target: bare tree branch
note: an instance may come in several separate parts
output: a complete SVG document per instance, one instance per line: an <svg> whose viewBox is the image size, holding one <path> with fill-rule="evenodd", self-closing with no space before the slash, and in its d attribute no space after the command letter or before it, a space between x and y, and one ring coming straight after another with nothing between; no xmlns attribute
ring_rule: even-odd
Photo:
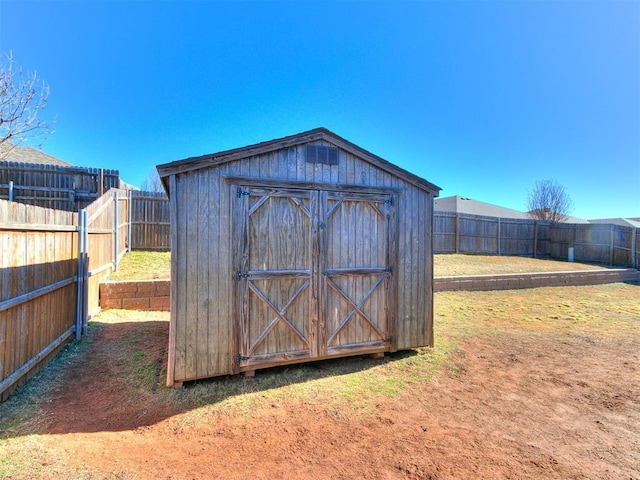
<svg viewBox="0 0 640 480"><path fill-rule="evenodd" d="M567 220L574 205L572 200L568 195L564 186L560 185L556 180L538 180L534 185L534 189L528 194L527 207L529 216L535 219L556 222L562 222Z"/></svg>
<svg viewBox="0 0 640 480"><path fill-rule="evenodd" d="M152 167L145 178L144 178L140 187L142 191L159 192L164 193L165 191L157 171L156 169Z"/></svg>
<svg viewBox="0 0 640 480"><path fill-rule="evenodd" d="M12 54L11 52L0 59L0 144L7 143L14 146L19 145L38 137L52 133L49 123L38 116L39 112L46 107L49 94L49 86L43 81L39 79L36 72L31 73L23 71L21 67L15 68ZM6 158L12 148L7 148L2 150L2 156Z"/></svg>

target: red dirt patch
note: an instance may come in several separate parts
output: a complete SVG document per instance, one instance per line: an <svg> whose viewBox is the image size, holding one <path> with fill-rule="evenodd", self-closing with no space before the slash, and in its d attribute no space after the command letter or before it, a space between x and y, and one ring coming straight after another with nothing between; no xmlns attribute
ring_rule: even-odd
<svg viewBox="0 0 640 480"><path fill-rule="evenodd" d="M157 479L218 478L271 479L275 478L394 479L521 478L610 479L640 478L640 340L534 331L527 335L491 335L463 345L456 355L454 373L441 372L431 384L418 384L396 399L380 399L373 411L363 412L348 408L334 409L294 400L262 406L249 414L235 415L233 411L186 410L161 391L151 392L138 388L137 379L120 375L125 364L131 361L131 352L119 354L114 345L126 338L147 361L161 369L166 355L167 322L161 321L104 324L90 339L91 345L66 369L66 383L44 407L50 426L41 438L53 462L64 462L63 471L90 471L90 476L116 474L117 478Z"/></svg>

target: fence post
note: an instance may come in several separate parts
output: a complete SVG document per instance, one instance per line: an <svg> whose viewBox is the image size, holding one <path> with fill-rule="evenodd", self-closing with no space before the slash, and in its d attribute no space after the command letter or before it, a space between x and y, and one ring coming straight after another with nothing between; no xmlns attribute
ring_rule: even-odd
<svg viewBox="0 0 640 480"><path fill-rule="evenodd" d="M132 252L132 205L133 193L132 195L133 190L128 190L128 203L127 201L128 209L128 234L127 252Z"/></svg>
<svg viewBox="0 0 640 480"><path fill-rule="evenodd" d="M454 237L455 245L455 254L459 253L459 215L456 211L455 216L455 239Z"/></svg>
<svg viewBox="0 0 640 480"><path fill-rule="evenodd" d="M632 258L631 262L633 263L633 268L640 268L640 262L638 262L638 234L640 234L640 229L634 227L633 232L633 237L631 241L631 246Z"/></svg>
<svg viewBox="0 0 640 480"><path fill-rule="evenodd" d="M14 185L13 181L9 181L8 194L8 200L10 201L14 201Z"/></svg>
<svg viewBox="0 0 640 480"><path fill-rule="evenodd" d="M84 235L83 234L83 222L82 209L78 214L77 237L78 248L77 255L76 294L76 306L75 329L75 340L79 341L81 336L82 322L81 314L82 308L82 282L83 278L82 271L82 243Z"/></svg>
<svg viewBox="0 0 640 480"><path fill-rule="evenodd" d="M78 235L78 246L77 279L77 293L76 310L75 333L75 340L79 341L86 328L87 317L86 313L88 272L88 238L87 211L83 209L78 212L78 225L77 229Z"/></svg>
<svg viewBox="0 0 640 480"><path fill-rule="evenodd" d="M118 265L119 242L118 227L119 218L118 197L118 192L114 190L114 197L113 195L114 203L114 254L113 267L114 271L117 271Z"/></svg>
<svg viewBox="0 0 640 480"><path fill-rule="evenodd" d="M499 216L497 219L497 254L501 256L501 219Z"/></svg>
<svg viewBox="0 0 640 480"><path fill-rule="evenodd" d="M537 258L537 247L538 227L538 221L534 219L533 230L533 250L532 248L533 254L533 258Z"/></svg>
<svg viewBox="0 0 640 480"><path fill-rule="evenodd" d="M637 248L638 233L639 231L637 227L633 227L635 228L632 228L631 243L631 264L633 268L638 268L637 255L638 255Z"/></svg>
<svg viewBox="0 0 640 480"><path fill-rule="evenodd" d="M82 285L83 289L82 302L82 333L85 335L88 321L89 276L89 241L88 214L85 208L82 211L84 228L83 253L83 281Z"/></svg>
<svg viewBox="0 0 640 480"><path fill-rule="evenodd" d="M614 261L614 224L610 224L610 248L609 261L609 265L613 265Z"/></svg>

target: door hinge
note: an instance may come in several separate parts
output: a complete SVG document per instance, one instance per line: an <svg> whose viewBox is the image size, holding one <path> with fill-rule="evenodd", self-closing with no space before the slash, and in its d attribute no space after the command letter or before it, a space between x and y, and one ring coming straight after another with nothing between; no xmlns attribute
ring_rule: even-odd
<svg viewBox="0 0 640 480"><path fill-rule="evenodd" d="M393 267L388 267L390 268L387 268L384 270L386 273L393 274Z"/></svg>
<svg viewBox="0 0 640 480"><path fill-rule="evenodd" d="M237 197L239 198L243 196L243 195L245 196L250 195L250 192L247 190L243 190L242 188L238 187L237 190Z"/></svg>
<svg viewBox="0 0 640 480"><path fill-rule="evenodd" d="M252 357L248 356L244 356L239 353L236 356L236 363L239 364L243 361L249 360Z"/></svg>
<svg viewBox="0 0 640 480"><path fill-rule="evenodd" d="M251 275L249 273L241 272L242 271L237 271L236 274L236 280L239 281L243 279L243 278L247 278Z"/></svg>
<svg viewBox="0 0 640 480"><path fill-rule="evenodd" d="M390 197L384 200L385 205L386 204L393 206L394 204L394 202L393 197Z"/></svg>

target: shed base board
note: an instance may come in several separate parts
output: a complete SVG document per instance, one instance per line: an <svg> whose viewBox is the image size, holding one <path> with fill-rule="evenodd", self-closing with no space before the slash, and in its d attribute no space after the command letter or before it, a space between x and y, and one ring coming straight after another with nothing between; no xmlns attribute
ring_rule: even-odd
<svg viewBox="0 0 640 480"><path fill-rule="evenodd" d="M357 352L344 353L313 358L293 359L286 361L273 362L266 364L247 365L239 367L237 373L244 375L246 377L250 377L254 376L256 371L287 365L308 363L311 364L322 361L342 358L355 357L357 356L368 357L375 359L384 359L385 353L390 352L389 346ZM173 384L174 388L181 388L184 382L199 380L207 378L213 378L234 374L231 372L227 372L216 375L200 376L175 380ZM410 350L410 348L404 350Z"/></svg>
<svg viewBox="0 0 640 480"><path fill-rule="evenodd" d="M254 365L240 366L239 371L243 373L248 371L252 371L269 368L294 364L307 363L312 363L320 361L334 359L357 356L370 356L371 358L383 358L385 352L389 352L389 346L372 349L368 349L365 351L341 352L336 354L313 358L293 359Z"/></svg>

